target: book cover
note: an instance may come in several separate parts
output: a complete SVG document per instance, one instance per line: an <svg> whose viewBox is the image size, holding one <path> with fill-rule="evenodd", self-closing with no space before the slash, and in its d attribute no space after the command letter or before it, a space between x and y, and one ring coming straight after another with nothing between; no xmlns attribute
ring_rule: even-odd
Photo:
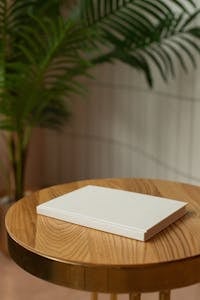
<svg viewBox="0 0 200 300"><path fill-rule="evenodd" d="M43 215L80 225L107 232L143 241L147 240L174 222L186 213L185 207L187 203L185 202L144 194L110 188L91 185L88 185L53 199L37 206L37 213Z"/></svg>

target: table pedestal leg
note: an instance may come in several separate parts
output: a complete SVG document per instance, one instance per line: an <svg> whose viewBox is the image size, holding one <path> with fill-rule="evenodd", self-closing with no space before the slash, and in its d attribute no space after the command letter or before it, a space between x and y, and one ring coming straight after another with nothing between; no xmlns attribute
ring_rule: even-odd
<svg viewBox="0 0 200 300"><path fill-rule="evenodd" d="M98 293L94 292L92 293L91 294L91 300L98 300Z"/></svg>
<svg viewBox="0 0 200 300"><path fill-rule="evenodd" d="M170 290L166 290L164 291L160 291L159 296L159 300L170 300Z"/></svg>
<svg viewBox="0 0 200 300"><path fill-rule="evenodd" d="M141 298L141 293L137 292L132 292L134 293L129 294L129 300L140 300Z"/></svg>
<svg viewBox="0 0 200 300"><path fill-rule="evenodd" d="M170 300L170 290L166 290L164 291L160 291L159 294L159 300ZM132 292L134 293L129 294L129 300L141 300L141 293L137 292ZM94 292L91 295L91 300L98 300L98 293ZM111 294L110 296L110 300L117 300L117 294Z"/></svg>

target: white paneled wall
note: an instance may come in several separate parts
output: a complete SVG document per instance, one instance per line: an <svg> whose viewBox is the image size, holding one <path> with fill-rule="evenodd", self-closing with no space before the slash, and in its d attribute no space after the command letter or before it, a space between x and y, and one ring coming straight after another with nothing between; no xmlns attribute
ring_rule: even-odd
<svg viewBox="0 0 200 300"><path fill-rule="evenodd" d="M200 147L199 136L200 122L199 118L200 108L199 88L198 79L200 75L200 70L193 71L186 75L179 71L176 80L170 80L168 84L164 84L156 74L155 88L151 90L146 84L142 76L129 67L118 63L114 65L106 65L97 67L94 73L96 80L87 82L89 93L85 99L72 99L74 113L71 121L61 133L47 132L45 141L47 154L44 161L45 167L44 184L48 185L63 182L87 178L110 177L149 177L175 180L200 184Z"/></svg>

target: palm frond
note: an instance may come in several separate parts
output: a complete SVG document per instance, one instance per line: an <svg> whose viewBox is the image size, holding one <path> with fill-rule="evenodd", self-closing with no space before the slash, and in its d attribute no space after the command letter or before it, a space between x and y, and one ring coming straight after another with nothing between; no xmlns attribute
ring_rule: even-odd
<svg viewBox="0 0 200 300"><path fill-rule="evenodd" d="M137 61L137 69L144 73L149 84L153 85L152 64L156 67L162 77L165 81L171 76L175 76L175 67L172 65L175 57L186 72L189 61L193 66L197 66L194 56L194 51L199 52L199 28L193 25L200 13L194 2L189 0L183 2L179 0L173 1L173 4L164 0L125 0L127 1L113 0L104 1L98 0L81 0L80 15L87 22L87 26L97 28L101 34L99 39L95 42L99 44L100 54L95 54L92 58L92 63L98 63L109 62L115 60L120 60L135 67ZM107 45L107 48L102 55L102 44Z"/></svg>
<svg viewBox="0 0 200 300"><path fill-rule="evenodd" d="M73 93L82 93L84 89L74 78L82 74L87 75L87 70L90 65L88 61L82 54L82 50L88 48L88 42L93 36L90 29L82 26L81 22L66 21L60 17L55 19L45 18L41 20L35 16L30 17L34 27L25 25L21 26L18 35L20 39L20 44L16 46L17 52L19 57L24 57L20 64L12 61L7 65L7 74L4 85L6 88L1 98L0 111L4 116L4 126L10 122L10 128L14 129L21 127L29 126L33 127L37 126L46 126L49 120L54 120L51 127L58 127L69 114L68 108L65 109L65 96L69 96Z"/></svg>

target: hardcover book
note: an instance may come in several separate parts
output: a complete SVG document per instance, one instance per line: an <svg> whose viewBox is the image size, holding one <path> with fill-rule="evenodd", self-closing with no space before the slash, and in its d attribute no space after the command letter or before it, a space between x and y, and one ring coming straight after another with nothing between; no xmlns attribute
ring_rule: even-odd
<svg viewBox="0 0 200 300"><path fill-rule="evenodd" d="M179 201L155 196L99 186L88 185L53 199L37 206L37 213L46 216L58 219L99 230L143 241L147 240L181 217L186 213L186 202Z"/></svg>

